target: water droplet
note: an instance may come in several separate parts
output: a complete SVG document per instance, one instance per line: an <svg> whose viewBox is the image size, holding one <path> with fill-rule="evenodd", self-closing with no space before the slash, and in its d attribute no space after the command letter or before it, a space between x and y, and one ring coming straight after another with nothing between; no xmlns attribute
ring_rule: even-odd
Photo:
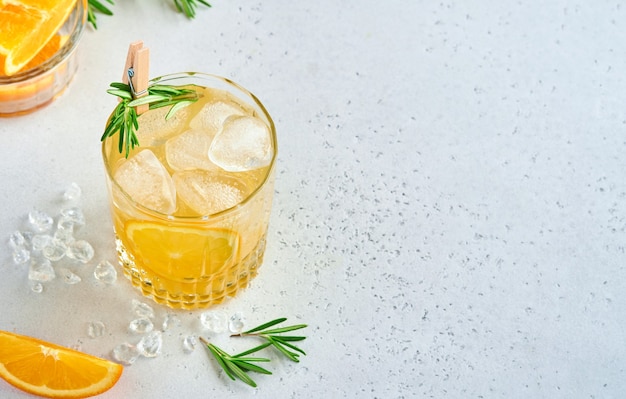
<svg viewBox="0 0 626 399"><path fill-rule="evenodd" d="M198 342L198 338L194 335L187 335L183 340L182 347L183 345L183 350L185 353L189 353L193 352Z"/></svg>
<svg viewBox="0 0 626 399"><path fill-rule="evenodd" d="M89 322L87 329L88 336L91 338L95 338L99 337L103 335L106 329L104 324L100 321Z"/></svg>
<svg viewBox="0 0 626 399"><path fill-rule="evenodd" d="M30 288L32 292L38 293L42 293L43 291L43 284L42 284L39 282L31 282Z"/></svg>
<svg viewBox="0 0 626 399"><path fill-rule="evenodd" d="M238 333L242 332L245 324L245 319L242 313L241 312L237 312L230 317L229 324L229 328L230 332L234 333Z"/></svg>

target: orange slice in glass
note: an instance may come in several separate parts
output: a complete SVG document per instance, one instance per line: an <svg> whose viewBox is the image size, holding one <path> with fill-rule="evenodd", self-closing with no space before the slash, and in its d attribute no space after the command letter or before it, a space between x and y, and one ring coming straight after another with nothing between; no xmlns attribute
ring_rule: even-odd
<svg viewBox="0 0 626 399"><path fill-rule="evenodd" d="M74 8L77 0L13 0L9 2L0 1L0 42L0 54L4 59L4 75L12 75L23 69L44 47L57 33Z"/></svg>
<svg viewBox="0 0 626 399"><path fill-rule="evenodd" d="M238 261L239 251L239 234L227 229L171 226L152 222L129 222L126 226L126 233L130 241L137 260L142 262L145 267L160 275L172 280L184 282L189 282L224 271Z"/></svg>

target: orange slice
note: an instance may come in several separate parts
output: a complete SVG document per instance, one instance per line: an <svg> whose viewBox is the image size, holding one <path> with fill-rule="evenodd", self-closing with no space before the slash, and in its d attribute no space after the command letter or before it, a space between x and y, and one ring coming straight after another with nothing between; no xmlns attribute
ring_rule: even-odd
<svg viewBox="0 0 626 399"><path fill-rule="evenodd" d="M96 395L108 390L117 382L121 375L123 367L119 364L33 338L14 334L4 331L0 331L0 376L15 387L32 394L50 398L83 398Z"/></svg>
<svg viewBox="0 0 626 399"><path fill-rule="evenodd" d="M68 35L64 35L56 34L52 38L33 59L32 59L23 67L18 72L24 71L35 67L42 64L56 54L59 49L66 43L69 37ZM0 76L6 76L5 67L5 56L0 53Z"/></svg>
<svg viewBox="0 0 626 399"><path fill-rule="evenodd" d="M9 2L0 1L0 42L0 55L4 56L4 73L10 76L21 70L37 55L59 30L74 8L77 0L13 0Z"/></svg>
<svg viewBox="0 0 626 399"><path fill-rule="evenodd" d="M196 227L177 227L151 222L131 222L126 224L126 233L133 247L136 259L141 261L145 267L162 276L182 282L188 282L221 272L237 262L239 254L239 235L231 230L223 229L204 229Z"/></svg>

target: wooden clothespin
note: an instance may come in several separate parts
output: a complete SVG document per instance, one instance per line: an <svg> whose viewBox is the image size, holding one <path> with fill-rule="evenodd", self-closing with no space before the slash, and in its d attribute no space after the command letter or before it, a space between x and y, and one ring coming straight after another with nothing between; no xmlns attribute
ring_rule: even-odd
<svg viewBox="0 0 626 399"><path fill-rule="evenodd" d="M134 98L138 98L147 95L147 92L149 80L149 49L143 47L143 41L138 41L130 44L127 56L124 72L122 79L123 83L129 84L133 93ZM138 115L148 110L149 104L136 106L136 111Z"/></svg>

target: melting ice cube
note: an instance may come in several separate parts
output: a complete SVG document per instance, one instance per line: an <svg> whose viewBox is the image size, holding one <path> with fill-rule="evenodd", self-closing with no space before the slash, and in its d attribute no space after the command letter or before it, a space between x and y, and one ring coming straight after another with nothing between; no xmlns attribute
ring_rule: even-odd
<svg viewBox="0 0 626 399"><path fill-rule="evenodd" d="M165 214L171 214L175 209L176 191L171 178L167 171L152 151L146 149L141 151L121 165L115 174L115 179L122 188L130 195L132 199L146 207Z"/></svg>
<svg viewBox="0 0 626 399"><path fill-rule="evenodd" d="M181 199L191 208L196 212L202 215L208 215L216 213L229 208L237 204L243 200L247 194L245 185L237 179L227 176L212 172L196 170L175 173L173 176L177 191Z"/></svg>
<svg viewBox="0 0 626 399"><path fill-rule="evenodd" d="M215 137L209 150L209 158L216 164L227 171L236 172L248 171L266 166L270 164L273 154L271 137L269 128L264 122L257 118L249 116L242 116L240 117L231 117L226 120L222 128Z"/></svg>
<svg viewBox="0 0 626 399"><path fill-rule="evenodd" d="M189 126L193 129L198 129L203 131L212 137L220 130L226 119L233 115L240 116L246 115L245 110L235 103L228 101L215 101L205 105L191 121Z"/></svg>
<svg viewBox="0 0 626 399"><path fill-rule="evenodd" d="M171 137L179 133L184 127L184 122L188 116L189 110L186 108L179 109L173 116L166 120L165 118L171 107L163 107L145 113L140 116L139 128L136 133L141 146L156 146L161 144Z"/></svg>
<svg viewBox="0 0 626 399"><path fill-rule="evenodd" d="M191 129L167 141L165 147L166 159L169 165L172 169L177 171L197 169L214 170L218 167L209 160L208 153L213 137L203 130Z"/></svg>

